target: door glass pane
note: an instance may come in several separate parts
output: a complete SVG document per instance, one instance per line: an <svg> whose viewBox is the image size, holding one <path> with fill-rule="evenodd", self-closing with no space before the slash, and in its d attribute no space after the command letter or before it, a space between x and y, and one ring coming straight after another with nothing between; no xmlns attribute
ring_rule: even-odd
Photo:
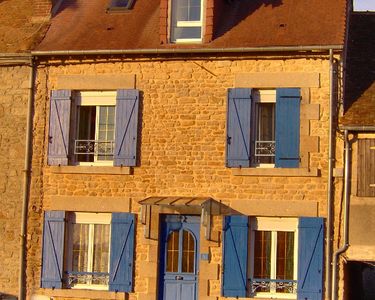
<svg viewBox="0 0 375 300"><path fill-rule="evenodd" d="M288 280L292 280L294 271L294 232L277 232L277 252L276 267L277 279ZM284 287L280 286L277 288L277 292L287 293L291 291Z"/></svg>
<svg viewBox="0 0 375 300"><path fill-rule="evenodd" d="M270 279L271 271L271 231L255 231L254 260L254 278L261 279ZM268 292L271 290L268 288L263 288L256 291L263 292Z"/></svg>
<svg viewBox="0 0 375 300"><path fill-rule="evenodd" d="M98 160L113 160L113 143L114 139L115 119L115 106L101 106L97 108L99 109L98 132L97 136L98 144Z"/></svg>
<svg viewBox="0 0 375 300"><path fill-rule="evenodd" d="M89 232L89 224L72 224L73 228L73 237L72 260L72 271L77 272L88 272L88 254ZM74 283L82 284L86 282L84 277L78 277L78 281Z"/></svg>
<svg viewBox="0 0 375 300"><path fill-rule="evenodd" d="M109 269L108 267L109 257L109 246L110 224L95 224L94 227L93 263L93 272L107 273ZM92 283L95 284L100 284L104 285L108 283L106 277L100 276L94 276Z"/></svg>
<svg viewBox="0 0 375 300"><path fill-rule="evenodd" d="M193 273L194 273L195 257L195 241L193 235L189 232L184 230L183 233L183 243L182 250L183 248L182 255L182 272Z"/></svg>
<svg viewBox="0 0 375 300"><path fill-rule="evenodd" d="M167 242L167 262L166 271L169 272L178 272L178 264L179 244L179 231L173 231L169 234Z"/></svg>
<svg viewBox="0 0 375 300"><path fill-rule="evenodd" d="M95 140L96 108L95 106L78 106L78 125L77 136L79 141L76 148L76 152L83 153L88 153L87 155L83 154L78 154L76 159L80 162L94 162L94 156L93 154L94 150L94 145L93 141Z"/></svg>

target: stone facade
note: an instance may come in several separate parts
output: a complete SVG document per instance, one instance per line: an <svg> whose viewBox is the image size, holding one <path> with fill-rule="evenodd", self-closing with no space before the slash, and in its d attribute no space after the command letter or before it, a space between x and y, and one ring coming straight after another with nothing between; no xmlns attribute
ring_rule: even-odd
<svg viewBox="0 0 375 300"><path fill-rule="evenodd" d="M64 61L41 61L37 68L36 88L34 112L32 178L28 225L27 266L27 289L29 297L35 294L52 296L56 299L123 299L126 295L111 292L39 289L40 282L43 212L47 210L80 210L97 212L108 211L104 207L108 206L113 211L130 211L137 214L135 260L134 291L125 299L138 300L156 299L158 266L158 210L154 211L151 233L155 238L148 239L144 237L144 226L141 222L139 201L151 196L211 197L247 215L258 216L279 216L298 217L302 216L327 217L327 191L329 94L329 65L328 56L297 57L292 55L276 55L272 60L259 57L219 57L158 59L144 57L131 59L90 61L86 58ZM81 87L82 90L101 90L100 81L109 88L108 75L114 81L127 75L136 79L129 83L141 91L140 161L138 166L130 168L126 174L118 174L110 168L96 175L93 167L52 167L47 165L49 110L49 97L51 90ZM256 83L258 88L282 87L287 77L302 89L301 128L301 168L295 173L275 169L261 170L230 169L225 167L225 149L227 97L227 89L234 87L255 87L249 78L255 74L262 75L262 81ZM222 229L222 216L215 216L212 223L212 241L206 241L201 233L201 252L210 253L210 260L200 262L199 300L221 299ZM95 89L84 79L96 75L99 83ZM76 76L74 81L66 81L66 76ZM113 86L113 90L125 86Z"/></svg>
<svg viewBox="0 0 375 300"><path fill-rule="evenodd" d="M24 166L24 161L26 130L27 106L29 95L29 84L30 68L26 66L0 66L0 147L2 155L0 159L1 163L0 174L0 202L2 209L0 213L0 230L1 234L0 259L0 294L17 295L18 291L20 244L21 221L23 186Z"/></svg>

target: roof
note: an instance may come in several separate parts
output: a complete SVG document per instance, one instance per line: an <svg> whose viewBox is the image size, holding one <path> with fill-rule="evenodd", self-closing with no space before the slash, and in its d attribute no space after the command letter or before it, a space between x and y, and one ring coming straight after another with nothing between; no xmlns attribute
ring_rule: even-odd
<svg viewBox="0 0 375 300"><path fill-rule="evenodd" d="M216 26L213 31L213 41L208 43L191 45L161 44L159 31L160 25L160 0L136 0L132 9L121 13L105 13L110 0L65 0L57 13L51 20L51 25L44 39L39 46L35 48L36 51L95 50L157 49L180 48L222 48L251 47L331 45L344 45L344 40L346 13L346 0L266 0L252 0L220 1L221 5L216 9L214 18Z"/></svg>
<svg viewBox="0 0 375 300"><path fill-rule="evenodd" d="M375 126L375 37L374 33L371 29L375 28L375 13L353 13L350 19L350 23L348 41L346 75L345 92L345 114L340 120L340 126L345 127L355 126L359 127L364 126Z"/></svg>
<svg viewBox="0 0 375 300"><path fill-rule="evenodd" d="M43 33L47 28L47 24L43 23L31 22L33 10L32 5L32 0L0 0L0 53L14 53L25 52L31 49L40 39Z"/></svg>

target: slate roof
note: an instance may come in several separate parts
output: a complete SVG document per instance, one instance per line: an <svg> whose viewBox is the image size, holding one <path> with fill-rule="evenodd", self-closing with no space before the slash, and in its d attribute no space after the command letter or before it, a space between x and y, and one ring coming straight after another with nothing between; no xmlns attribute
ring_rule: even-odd
<svg viewBox="0 0 375 300"><path fill-rule="evenodd" d="M0 53L15 53L26 52L35 46L35 45L41 38L47 27L48 23L43 23L31 22L33 10L32 7L32 0L0 0Z"/></svg>
<svg viewBox="0 0 375 300"><path fill-rule="evenodd" d="M345 114L340 120L340 125L345 127L356 126L375 126L375 32L375 13L353 13L350 18L348 41L345 89Z"/></svg>
<svg viewBox="0 0 375 300"><path fill-rule="evenodd" d="M344 45L346 10L346 0L240 0L222 1L221 9L215 12L218 23L213 32L213 41L209 43L191 45L161 44L159 35L160 15L160 0L135 0L133 9L122 13L105 13L110 0L65 0L58 12L51 21L51 26L41 44L35 48L36 51L65 50L110 50L143 49L194 48L225 48L248 47L331 45Z"/></svg>

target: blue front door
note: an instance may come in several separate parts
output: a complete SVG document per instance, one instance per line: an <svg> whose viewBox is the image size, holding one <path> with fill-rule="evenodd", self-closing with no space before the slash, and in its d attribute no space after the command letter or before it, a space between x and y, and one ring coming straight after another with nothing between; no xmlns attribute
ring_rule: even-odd
<svg viewBox="0 0 375 300"><path fill-rule="evenodd" d="M200 217L187 215L163 215L161 221L161 236L160 240L161 244L160 251L160 273L159 300L198 300L197 294L198 290L197 284L198 280L198 264Z"/></svg>

